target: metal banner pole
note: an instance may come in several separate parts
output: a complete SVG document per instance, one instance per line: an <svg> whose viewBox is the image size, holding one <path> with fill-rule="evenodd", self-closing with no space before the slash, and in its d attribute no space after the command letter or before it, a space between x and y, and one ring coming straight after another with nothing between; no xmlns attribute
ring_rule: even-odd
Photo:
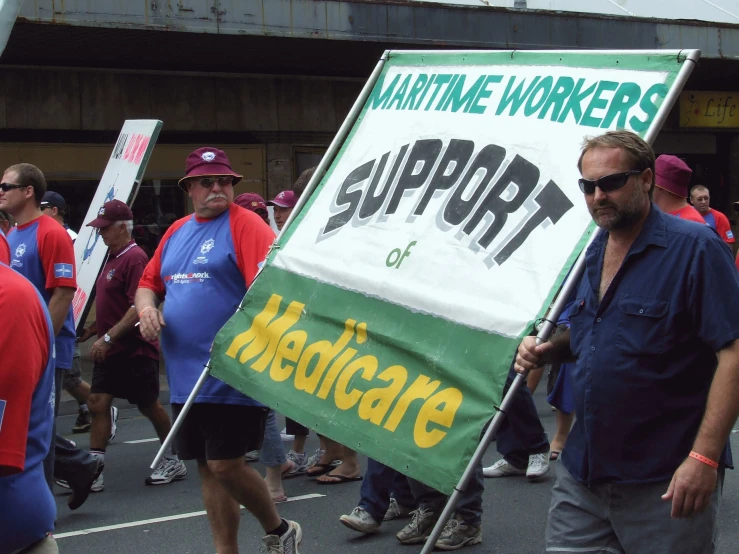
<svg viewBox="0 0 739 554"><path fill-rule="evenodd" d="M209 374L210 368L209 361L200 376L182 409L176 420L173 424L169 433L160 448L150 467L152 469L156 469L162 459L170 449L171 445L187 414Z"/></svg>
<svg viewBox="0 0 739 554"><path fill-rule="evenodd" d="M359 96L355 102L313 175L305 190L282 229L281 234L288 228L303 207L318 184L329 165L333 160L360 114L376 83L389 56L389 51L385 51ZM161 460L170 449L171 445L187 414L210 372L210 360L209 360L171 429L153 461L150 467L154 469L158 466ZM237 310L241 309L241 304Z"/></svg>
<svg viewBox="0 0 739 554"><path fill-rule="evenodd" d="M497 432L517 390L524 384L526 377L526 373L517 375L511 385L491 423L480 442L453 493L449 498L440 517L420 554L431 554L447 522L454 514L460 495L464 492L478 465L482 459L492 438ZM554 330L556 322L578 284L585 268L585 258L588 248L601 231L598 227L593 233L571 269L570 276L563 285L555 302L543 323L537 336L537 345L546 342ZM690 50L672 88L664 100L652 124L645 134L644 139L651 144L661 129L670 110L677 99L700 56L700 50Z"/></svg>
<svg viewBox="0 0 739 554"><path fill-rule="evenodd" d="M309 199L313 191L317 187L323 176L335 157L362 111L389 57L390 51L385 51L381 57L364 87L320 162L295 207L282 228L280 235L282 237Z"/></svg>

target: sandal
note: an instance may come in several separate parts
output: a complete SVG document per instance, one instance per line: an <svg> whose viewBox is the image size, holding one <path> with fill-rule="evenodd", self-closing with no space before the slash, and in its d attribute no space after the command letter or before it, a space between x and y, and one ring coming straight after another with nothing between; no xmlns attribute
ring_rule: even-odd
<svg viewBox="0 0 739 554"><path fill-rule="evenodd" d="M316 477L321 476L328 473L336 467L331 463L317 463L312 466L306 471L306 475L312 477ZM314 468L319 468L319 471L310 471Z"/></svg>

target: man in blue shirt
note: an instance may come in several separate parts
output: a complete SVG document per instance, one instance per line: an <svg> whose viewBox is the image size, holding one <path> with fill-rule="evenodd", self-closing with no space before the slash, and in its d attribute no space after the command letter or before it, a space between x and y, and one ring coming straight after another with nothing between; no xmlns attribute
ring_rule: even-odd
<svg viewBox="0 0 739 554"><path fill-rule="evenodd" d="M729 466L727 440L739 411L739 277L728 251L713 230L662 213L651 201L654 179L654 154L650 146L631 132L617 131L586 141L578 166L582 175L580 183L588 209L602 231L587 251L585 272L578 287L571 313L571 331L537 347L534 338L525 338L520 346L516 366L521 373L544 363L574 361L571 374L577 420L564 449L553 493L546 535L547 551L591 553L663 552L693 554L714 552L718 510L724 467Z"/></svg>

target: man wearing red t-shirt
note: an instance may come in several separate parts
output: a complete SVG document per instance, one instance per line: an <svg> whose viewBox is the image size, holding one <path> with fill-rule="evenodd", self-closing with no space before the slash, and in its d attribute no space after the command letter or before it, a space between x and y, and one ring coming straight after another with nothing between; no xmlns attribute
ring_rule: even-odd
<svg viewBox="0 0 739 554"><path fill-rule="evenodd" d="M56 398L60 398L62 373L71 369L76 337L71 303L76 289L76 277L74 252L71 239L64 229L51 218L41 213L40 205L46 190L45 177L39 168L27 163L20 163L5 169L0 187L0 208L13 216L17 224L7 235L11 256L10 267L28 279L46 301L55 334L55 376ZM78 448L62 437L56 436L54 449L49 452L45 466L47 480L52 488L52 467L54 477L67 481L72 489L68 504L71 509L76 509L87 499L98 468L96 460L88 453Z"/></svg>
<svg viewBox="0 0 739 554"><path fill-rule="evenodd" d="M92 417L90 440L90 453L104 463L106 447L111 435L111 408L114 397L126 399L137 406L140 412L150 420L160 440L164 441L171 428L170 419L159 400L159 353L157 341L146 341L135 326L138 317L133 306L135 293L149 258L132 239L133 215L129 207L120 200L110 200L101 208L96 219L87 225L96 228L110 253L96 283L96 307L97 321L82 334L81 342L96 334L98 338L89 353L94 364L91 392L88 402ZM167 484L186 475L186 466L175 456L163 458L158 468L145 481L147 485ZM98 491L103 489L103 476L102 472L96 483Z"/></svg>
<svg viewBox="0 0 739 554"><path fill-rule="evenodd" d="M655 184L653 196L654 203L664 212L703 225L707 225L698 211L687 202L688 188L692 171L682 160L675 156L667 155L661 155L655 160Z"/></svg>
<svg viewBox="0 0 739 554"><path fill-rule="evenodd" d="M243 177L234 172L225 153L218 148L195 149L187 158L185 176L178 182L191 198L195 213L177 221L168 229L142 276L135 300L142 336L150 341L160 338L162 351L166 360L171 402L174 416L180 413L208 361L210 348L217 332L233 314L254 279L274 240L274 234L258 215L234 205L234 185ZM196 459L203 484L203 497L217 551L222 554L238 553L237 533L240 515L239 502L256 517L267 534L262 541L271 554L299 554L303 531L297 523L280 518L264 479L243 461L245 453L260 448L269 409L212 376L207 376L175 439L177 453L183 460ZM163 299L162 311L156 307Z"/></svg>
<svg viewBox="0 0 739 554"><path fill-rule="evenodd" d="M13 318L12 332L0 333L0 451L0 554L9 554L15 552L56 552L54 539L48 536L53 529L56 516L56 505L45 478L43 463L51 447L54 412L54 381L53 328L43 300L30 282L6 266L0 263L0 311L4 314L23 314Z"/></svg>
<svg viewBox="0 0 739 554"><path fill-rule="evenodd" d="M722 240L728 244L733 244L735 241L731 227L727 217L722 213L710 207L710 193L707 187L700 185L695 185L690 192L690 198L692 204L710 227L717 231Z"/></svg>

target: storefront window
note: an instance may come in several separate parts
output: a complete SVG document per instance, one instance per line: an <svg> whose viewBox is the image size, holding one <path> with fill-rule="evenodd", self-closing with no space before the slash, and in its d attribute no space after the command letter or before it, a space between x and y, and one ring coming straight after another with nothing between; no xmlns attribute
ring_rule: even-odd
<svg viewBox="0 0 739 554"><path fill-rule="evenodd" d="M144 179L132 207L134 218L134 237L137 242L149 255L153 253L167 229L174 221L186 214L185 195L177 185L177 180L173 179L152 180ZM97 181L66 181L48 181L48 188L61 194L65 199L68 209L67 223L75 232L80 229L92 201L98 185Z"/></svg>

